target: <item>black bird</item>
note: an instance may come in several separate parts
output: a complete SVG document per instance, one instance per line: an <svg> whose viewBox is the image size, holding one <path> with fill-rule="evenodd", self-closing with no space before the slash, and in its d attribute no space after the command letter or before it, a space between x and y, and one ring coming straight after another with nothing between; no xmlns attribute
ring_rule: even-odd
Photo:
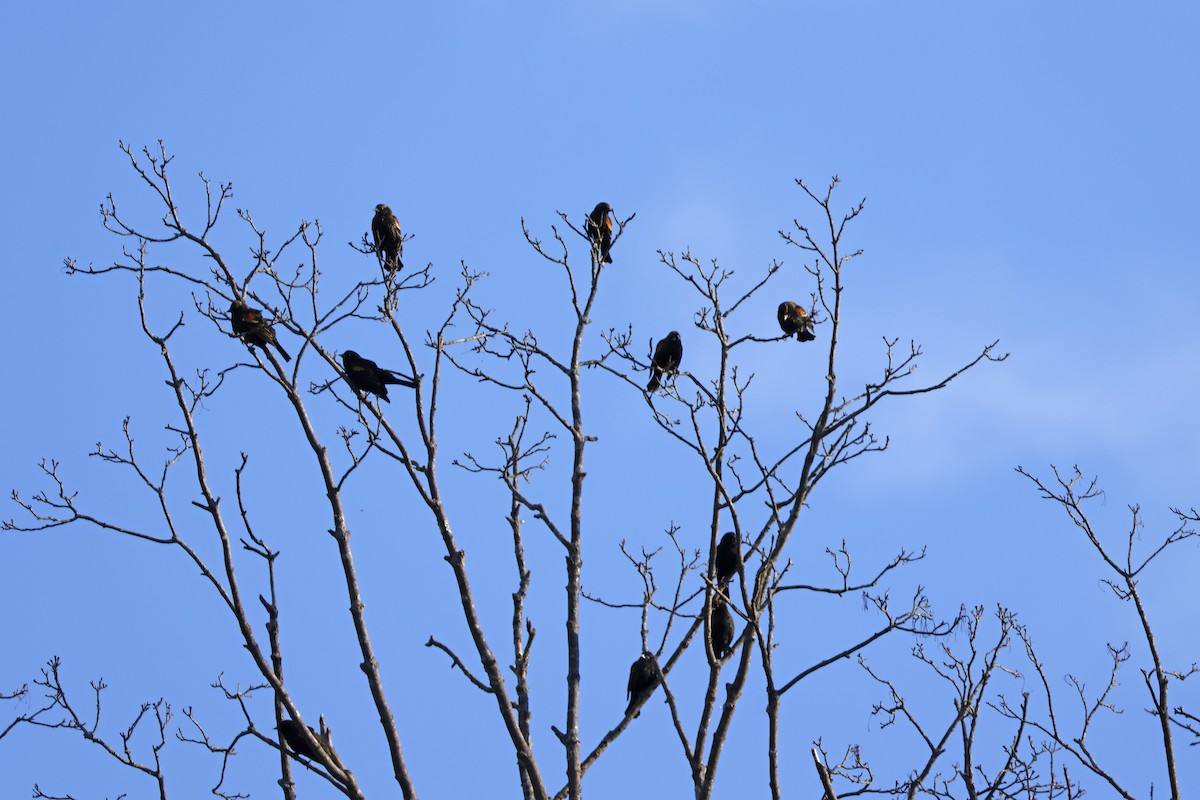
<svg viewBox="0 0 1200 800"><path fill-rule="evenodd" d="M590 240L599 245L601 259L607 263L612 263L610 252L612 241L613 224L610 214L611 208L607 202L599 202L588 217L585 227L585 232Z"/></svg>
<svg viewBox="0 0 1200 800"><path fill-rule="evenodd" d="M403 249L403 238L399 222L388 205L381 203L376 206L371 227L375 251L382 267L391 273L404 268L400 257Z"/></svg>
<svg viewBox="0 0 1200 800"><path fill-rule="evenodd" d="M257 345L265 350L269 344L274 346L285 361L290 361L290 356L278 342L272 325L263 318L261 310L252 308L244 301L235 299L229 309L231 320L232 330L248 345Z"/></svg>
<svg viewBox="0 0 1200 800"><path fill-rule="evenodd" d="M800 304L790 301L785 301L778 306L777 317L781 329L788 337L795 333L799 342L813 341L816 337L812 332L812 318Z"/></svg>
<svg viewBox="0 0 1200 800"><path fill-rule="evenodd" d="M726 603L722 600L714 600L710 621L710 634L714 655L719 659L724 659L732 650L732 644L734 637L734 619Z"/></svg>
<svg viewBox="0 0 1200 800"><path fill-rule="evenodd" d="M358 392L368 392L378 396L384 401L389 403L387 385L391 384L404 386L408 388L415 388L416 384L414 380L394 371L381 368L374 361L359 356L355 351L347 350L342 355L342 361L348 383Z"/></svg>
<svg viewBox="0 0 1200 800"><path fill-rule="evenodd" d="M651 375L647 387L647 392L654 393L659 389L661 384L661 377L665 374L676 372L681 361L683 350L680 335L677 331L671 331L666 337L657 343L651 365Z"/></svg>
<svg viewBox="0 0 1200 800"><path fill-rule="evenodd" d="M741 544L735 532L726 532L716 548L714 556L714 570L716 579L719 586L726 586L742 565Z"/></svg>
<svg viewBox="0 0 1200 800"><path fill-rule="evenodd" d="M325 761L324 754L313 750L303 733L300 723L291 719L285 719L280 722L278 729L287 747L297 754L321 763ZM309 725L308 730L319 744L322 741L320 735Z"/></svg>
<svg viewBox="0 0 1200 800"><path fill-rule="evenodd" d="M625 713L627 717L639 705L652 694L659 681L658 675L653 656L649 651L644 651L640 657L631 665L629 679L627 686L627 695L629 702ZM639 711L635 716L641 716Z"/></svg>

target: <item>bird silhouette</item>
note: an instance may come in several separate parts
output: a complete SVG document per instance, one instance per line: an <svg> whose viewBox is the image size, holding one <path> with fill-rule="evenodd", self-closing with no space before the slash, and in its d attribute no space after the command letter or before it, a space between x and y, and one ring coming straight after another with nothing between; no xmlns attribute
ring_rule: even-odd
<svg viewBox="0 0 1200 800"><path fill-rule="evenodd" d="M403 238L399 222L388 205L381 203L376 206L371 228L375 251L382 267L389 272L394 272L404 267L401 258L403 247Z"/></svg>
<svg viewBox="0 0 1200 800"><path fill-rule="evenodd" d="M797 340L803 342L811 341L816 338L812 331L812 318L800 304L790 301L785 301L780 304L777 311L777 319L781 329L788 337L796 333Z"/></svg>
<svg viewBox="0 0 1200 800"><path fill-rule="evenodd" d="M600 258L607 263L612 263L610 252L612 241L613 224L610 214L611 208L607 202L599 202L589 215L585 227L585 231L589 239L599 246Z"/></svg>
<svg viewBox="0 0 1200 800"><path fill-rule="evenodd" d="M732 650L732 644L734 637L734 618L725 600L715 599L712 608L710 620L710 634L714 654L717 659L724 659Z"/></svg>
<svg viewBox="0 0 1200 800"><path fill-rule="evenodd" d="M735 532L726 532L719 543L714 554L714 571L719 586L727 586L742 564L741 544Z"/></svg>
<svg viewBox="0 0 1200 800"><path fill-rule="evenodd" d="M285 361L290 361L291 357L279 343L271 323L264 319L261 310L252 308L242 300L235 299L229 308L232 330L248 345L256 345L264 349L273 344Z"/></svg>
<svg viewBox="0 0 1200 800"><path fill-rule="evenodd" d="M660 389L661 379L664 375L675 373L679 366L683 351L680 335L677 331L671 331L666 337L657 343L651 365L651 374L647 387L648 392L653 393Z"/></svg>
<svg viewBox="0 0 1200 800"><path fill-rule="evenodd" d="M626 717L632 712L650 696L659 683L659 679L653 656L649 651L644 651L640 657L631 665L629 678L627 686L627 695L629 702L626 711ZM641 716L639 711L635 716Z"/></svg>
<svg viewBox="0 0 1200 800"><path fill-rule="evenodd" d="M391 370L380 368L374 361L362 357L352 350L347 350L341 356L347 382L357 391L371 393L390 403L387 385L399 385L415 389L416 383L413 379Z"/></svg>
<svg viewBox="0 0 1200 800"><path fill-rule="evenodd" d="M279 724L278 729L287 747L297 754L320 763L324 763L325 759L324 753L314 750L310 745L307 739L303 734L303 730L300 723L291 719L284 719ZM308 730L319 744L323 738L309 725Z"/></svg>

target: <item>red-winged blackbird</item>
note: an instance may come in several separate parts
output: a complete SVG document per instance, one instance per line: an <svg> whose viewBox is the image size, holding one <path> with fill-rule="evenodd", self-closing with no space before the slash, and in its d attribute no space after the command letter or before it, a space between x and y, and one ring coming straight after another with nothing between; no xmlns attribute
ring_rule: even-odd
<svg viewBox="0 0 1200 800"><path fill-rule="evenodd" d="M263 318L261 310L252 308L242 300L234 300L229 309L231 320L232 329L247 345L256 345L265 349L269 344L274 346L285 361L290 361L290 356L278 342L272 325Z"/></svg>
<svg viewBox="0 0 1200 800"><path fill-rule="evenodd" d="M726 586L742 565L741 543L737 536L734 532L726 532L717 546L714 556L714 571L719 586Z"/></svg>
<svg viewBox="0 0 1200 800"><path fill-rule="evenodd" d="M651 365L651 375L646 390L651 393L655 392L660 388L662 375L676 372L681 361L683 350L680 335L677 331L671 331L666 337L657 343Z"/></svg>
<svg viewBox="0 0 1200 800"><path fill-rule="evenodd" d="M389 404L387 385L391 384L404 386L408 388L415 388L416 384L414 380L394 371L381 368L373 361L362 357L352 350L347 350L342 355L342 361L348 383L357 391L373 393Z"/></svg>
<svg viewBox="0 0 1200 800"><path fill-rule="evenodd" d="M816 338L812 331L812 319L806 310L798 303L786 301L779 305L777 313L778 324L787 337L797 333L797 340L803 342L811 341Z"/></svg>
<svg viewBox="0 0 1200 800"><path fill-rule="evenodd" d="M589 239L594 243L598 243L601 257L604 262L612 263L610 252L612 241L613 224L610 214L611 208L607 202L599 202L589 216L585 225L585 231Z"/></svg>
<svg viewBox="0 0 1200 800"><path fill-rule="evenodd" d="M640 657L631 666L627 690L627 695L629 703L625 712L627 716L648 697L652 694L659 682L658 675L652 654L645 650ZM641 715L639 711L635 716Z"/></svg>
<svg viewBox="0 0 1200 800"><path fill-rule="evenodd" d="M710 621L710 634L714 655L719 659L724 659L732 650L732 644L734 637L734 619L726 603L722 600L714 600Z"/></svg>
<svg viewBox="0 0 1200 800"><path fill-rule="evenodd" d="M285 744L295 753L323 764L326 758L323 753L313 750L303 733L300 723L291 719L285 719L280 722L278 729ZM309 725L308 730L319 744L322 740L320 735Z"/></svg>
<svg viewBox="0 0 1200 800"><path fill-rule="evenodd" d="M380 203L376 207L371 227L374 245L381 266L392 273L404 267L400 258L403 248L403 238L399 222L388 205Z"/></svg>

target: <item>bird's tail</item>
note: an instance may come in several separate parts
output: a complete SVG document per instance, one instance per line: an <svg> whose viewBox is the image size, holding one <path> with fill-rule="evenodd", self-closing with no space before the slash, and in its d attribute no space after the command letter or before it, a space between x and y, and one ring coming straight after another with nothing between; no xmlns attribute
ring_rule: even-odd
<svg viewBox="0 0 1200 800"><path fill-rule="evenodd" d="M411 389L415 389L417 385L414 379L391 370L385 370L382 376L384 383L389 384L400 385Z"/></svg>
<svg viewBox="0 0 1200 800"><path fill-rule="evenodd" d="M276 348L285 361L286 362L290 362L291 358L290 356L278 342L277 340L273 342Z"/></svg>
<svg viewBox="0 0 1200 800"><path fill-rule="evenodd" d="M660 387L660 373L656 370L652 368L652 373L647 386L647 391L654 394Z"/></svg>

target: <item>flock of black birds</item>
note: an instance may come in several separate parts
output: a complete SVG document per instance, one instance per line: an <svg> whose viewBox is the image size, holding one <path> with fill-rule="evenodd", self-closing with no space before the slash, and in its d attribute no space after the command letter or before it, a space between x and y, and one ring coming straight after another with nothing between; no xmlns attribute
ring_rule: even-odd
<svg viewBox="0 0 1200 800"><path fill-rule="evenodd" d="M724 660L732 651L732 646L735 636L735 622L727 603L729 585L733 577L741 571L743 563L740 538L733 532L726 532L718 544L713 559L713 574L718 590L713 600L709 628L713 653L718 660ZM627 689L628 703L625 714L640 715L639 707L653 694L660 682L660 674L652 653L644 650L640 657L631 665Z"/></svg>
<svg viewBox="0 0 1200 800"><path fill-rule="evenodd" d="M714 655L722 660L730 654L734 637L734 620L724 590L742 566L741 543L732 531L723 536L714 554L713 573L720 591L713 603L710 618L710 635ZM341 356L346 381L356 392L373 394L388 403L388 385L416 388L416 380L384 367L348 349ZM388 205L381 203L376 206L371 228L374 249L381 268L390 274L402 269L403 236L398 220ZM244 300L235 299L229 309L232 332L249 346L274 347L286 362L292 358L279 343L271 322L264 319L262 310L251 308ZM678 372L683 353L679 331L672 331L656 345L650 365L650 377L646 389L651 395L660 389L664 378ZM627 689L629 702L626 715L634 712L653 692L659 682L660 675L653 654L646 651L631 666ZM587 217L583 231L596 248L601 262L611 263L613 224L610 204L601 201ZM803 342L814 340L812 317L799 302L785 301L778 306L777 321L785 335ZM293 752L318 761L321 757L308 746L297 721L287 719L280 723L280 732L284 741ZM313 730L314 739L321 740Z"/></svg>
<svg viewBox="0 0 1200 800"><path fill-rule="evenodd" d="M384 401L390 403L387 385L397 385L415 389L416 381L395 371L379 367L374 361L363 357L352 350L346 350L341 356L346 380L356 392L374 394ZM268 345L273 345L285 361L290 361L290 356L279 343L271 323L264 318L261 310L252 308L242 300L234 300L229 309L232 331L249 346L257 346L266 349Z"/></svg>
<svg viewBox="0 0 1200 800"><path fill-rule="evenodd" d="M381 368L372 360L362 357L353 351L347 351L341 355L346 379L357 392L374 394L389 403L387 385L399 385L415 389L415 380L392 370ZM388 205L381 203L376 205L371 224L372 244L381 268L391 274L402 269L403 235L399 222ZM267 347L273 345L286 362L292 358L279 343L272 324L264 318L262 310L251 308L243 299L235 299L229 309L233 333L249 346ZM678 372L683 352L679 331L672 331L657 343L651 362L647 391L652 394L661 388L663 378ZM583 231L597 249L600 259L606 263L613 263L611 255L613 224L610 204L600 201L587 217ZM805 342L815 340L812 317L801 304L786 300L778 306L777 321L785 336L795 335L798 341Z"/></svg>
<svg viewBox="0 0 1200 800"><path fill-rule="evenodd" d="M352 350L347 350L341 356L346 380L356 392L373 394L390 403L387 386L393 384L415 389L416 381L395 371L379 367L373 360L362 357ZM286 362L292 358L278 342L272 323L264 319L262 310L251 308L244 300L235 299L229 309L232 331L249 346L267 347L272 344ZM403 268L401 257L403 246L403 235L398 221L388 205L380 203L376 207L371 226L374 248L381 267L391 273Z"/></svg>
<svg viewBox="0 0 1200 800"><path fill-rule="evenodd" d="M647 391L652 394L659 390L664 376L677 373L683 352L681 337L678 331L672 331L656 344L650 367L651 374L647 386ZM585 231L589 239L598 246L601 258L608 263L613 263L610 253L613 227L610 204L601 201L588 216L585 226ZM777 315L778 324L786 336L796 335L798 341L807 342L816 339L812 329L812 318L801 304L791 301L785 301L778 306Z"/></svg>
<svg viewBox="0 0 1200 800"><path fill-rule="evenodd" d="M666 337L657 343L651 363L651 375L647 387L647 392L654 393L660 388L662 377L677 373L684 349L678 331L671 331ZM815 340L815 335L812 331L812 318L806 309L798 303L791 301L783 301L777 309L777 321L786 338L796 335L797 341L806 342Z"/></svg>

